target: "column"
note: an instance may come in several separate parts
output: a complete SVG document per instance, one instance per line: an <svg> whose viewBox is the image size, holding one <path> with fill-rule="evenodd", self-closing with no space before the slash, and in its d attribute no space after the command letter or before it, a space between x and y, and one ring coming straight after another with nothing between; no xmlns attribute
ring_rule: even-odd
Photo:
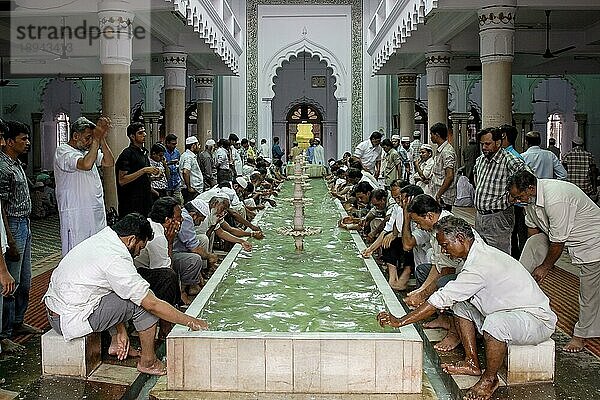
<svg viewBox="0 0 600 400"><path fill-rule="evenodd" d="M272 145L272 130L273 126L272 119L272 98L263 98L260 105L261 109L259 114L260 118L259 130L257 140L257 147L263 138L267 140L267 144Z"/></svg>
<svg viewBox="0 0 600 400"><path fill-rule="evenodd" d="M178 138L177 148L183 153L185 146L185 99L186 77L186 67L187 55L181 46L166 46L163 53L165 100L165 134L174 133Z"/></svg>
<svg viewBox="0 0 600 400"><path fill-rule="evenodd" d="M132 60L132 42L131 33L128 28L133 20L134 14L126 10L119 9L115 4L122 5L126 3L114 2L104 0L99 5L99 26L101 31L112 31L116 34L109 38L101 34L100 47L100 61L102 65L102 113L112 119L113 128L107 138L108 143L116 158L129 143L126 133L126 129L130 121L130 68ZM115 167L104 168L103 175L104 192L106 208L117 207Z"/></svg>
<svg viewBox="0 0 600 400"><path fill-rule="evenodd" d="M417 74L412 71L401 71L398 76L399 96L399 132L401 136L408 136L412 138L412 134L415 129L415 112L416 86Z"/></svg>
<svg viewBox="0 0 600 400"><path fill-rule="evenodd" d="M38 112L33 112L35 113L31 113L32 129L32 138L33 160L33 173L36 174L40 172L42 168L41 133L41 121L43 114Z"/></svg>
<svg viewBox="0 0 600 400"><path fill-rule="evenodd" d="M197 129L198 137L202 147L208 139L213 138L212 130L212 109L214 80L214 76L209 74L202 74L195 77L196 92L197 100Z"/></svg>
<svg viewBox="0 0 600 400"><path fill-rule="evenodd" d="M512 64L514 53L514 19L516 8L516 0L505 0L501 6L493 4L498 0L484 0L484 5L478 12L478 17L480 32L480 58L482 65L482 128L512 123Z"/></svg>
<svg viewBox="0 0 600 400"><path fill-rule="evenodd" d="M147 147L151 146L151 145L160 141L159 132L159 128L158 121L160 117L160 112L156 111L154 112L143 112L144 123L147 134L147 138L146 143Z"/></svg>
<svg viewBox="0 0 600 400"><path fill-rule="evenodd" d="M524 142L524 138L525 134L533 129L532 122L533 124L533 113L527 112L523 113L514 113L512 116L515 122L515 127L517 128L519 135L517 138L515 145L515 149L520 152L523 152L525 149Z"/></svg>
<svg viewBox="0 0 600 400"><path fill-rule="evenodd" d="M351 105L347 97L340 97L337 99L338 103L338 111L337 116L338 120L337 137L337 159L341 159L344 152L349 151L353 153L355 147L359 143L353 143L353 139L355 141L360 138L353 138L351 134Z"/></svg>
<svg viewBox="0 0 600 400"><path fill-rule="evenodd" d="M425 58L427 78L427 92L428 114L428 131L431 126L439 122L441 122L447 125L448 121L448 102L449 74L451 55L449 51L450 47L444 44L439 46L429 46Z"/></svg>
<svg viewBox="0 0 600 400"><path fill-rule="evenodd" d="M583 139L585 145L586 141L587 125L587 114L585 113L577 113L574 115L577 126L577 135Z"/></svg>
<svg viewBox="0 0 600 400"><path fill-rule="evenodd" d="M468 142L467 133L467 129L468 119L470 115L469 113L453 113L450 115L450 119L452 122L453 138L453 142L452 144L457 154L457 163L458 167L462 166L462 149L464 149Z"/></svg>

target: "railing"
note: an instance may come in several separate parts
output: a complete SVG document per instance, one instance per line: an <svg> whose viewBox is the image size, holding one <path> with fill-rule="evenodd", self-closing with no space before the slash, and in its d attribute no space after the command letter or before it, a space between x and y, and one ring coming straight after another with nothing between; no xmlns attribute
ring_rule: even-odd
<svg viewBox="0 0 600 400"><path fill-rule="evenodd" d="M419 25L424 23L426 17L430 12L438 7L438 0L382 0L369 23L367 37L369 45L368 52L372 58L373 73L376 73L385 63L396 50L400 48L418 27Z"/></svg>
<svg viewBox="0 0 600 400"><path fill-rule="evenodd" d="M242 29L227 1L223 0L164 0L173 4L173 11L179 14L183 21L187 21L187 25L193 27L193 30L198 33L199 37L204 40L232 71L236 76L239 72L239 58L242 53Z"/></svg>

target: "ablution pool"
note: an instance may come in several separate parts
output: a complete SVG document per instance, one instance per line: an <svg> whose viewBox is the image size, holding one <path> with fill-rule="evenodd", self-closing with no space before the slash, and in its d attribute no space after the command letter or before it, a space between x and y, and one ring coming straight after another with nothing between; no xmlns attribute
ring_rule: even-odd
<svg viewBox="0 0 600 400"><path fill-rule="evenodd" d="M277 234L277 228L292 226L293 206L282 199L276 207L267 209L256 217L266 236L263 241L253 241L252 253L244 252L239 245L235 245L186 312L207 320L211 330L193 332L183 326L176 326L167 338L168 389L173 390L304 393L421 393L422 377L422 340L412 325L398 330L380 328L376 320L377 311L386 309L397 315L406 314L374 260L359 257L365 245L359 235L338 229L337 221L344 212L339 203L331 198L322 179L313 179L305 197L312 199L312 204L305 206L305 226L322 227L321 234L305 238L304 251L296 252L293 238ZM292 183L286 182L278 197L292 198Z"/></svg>

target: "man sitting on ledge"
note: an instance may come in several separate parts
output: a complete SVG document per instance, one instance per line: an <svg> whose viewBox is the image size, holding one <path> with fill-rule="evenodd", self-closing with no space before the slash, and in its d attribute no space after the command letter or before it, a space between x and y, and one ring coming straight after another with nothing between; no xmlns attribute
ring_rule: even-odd
<svg viewBox="0 0 600 400"><path fill-rule="evenodd" d="M557 318L550 308L548 299L528 272L519 262L500 250L488 245L481 239L475 237L472 229L466 221L452 216L448 216L439 220L434 227L437 239L443 252L456 259L465 259L464 266L455 280L450 282L430 296L428 300L412 312L399 319L387 312L380 312L377 317L380 325L398 327L424 320L434 314L436 310L452 308L465 351L465 360L452 364L442 364L442 369L448 373L481 376L479 380L466 394L465 399L488 400L499 385L497 374L506 356L508 344L521 345L536 345L549 339L554 332ZM484 336L487 368L483 372L477 356L476 343L476 331Z"/></svg>
<svg viewBox="0 0 600 400"><path fill-rule="evenodd" d="M149 284L136 271L133 260L153 237L153 232L149 221L139 213L132 213L127 215L112 227L107 227L74 247L61 261L52 274L48 290L44 297L50 324L55 331L63 336L66 341L85 336L93 332L110 331L112 338L108 353L123 361L128 355L141 356L137 366L138 371L154 375L166 375L165 365L155 356L154 345L157 322L159 318L173 323L185 325L192 330L206 329L208 325L205 321L183 314L167 303L157 298L149 288ZM125 326L127 320L132 320L141 342L141 354L131 348Z"/></svg>

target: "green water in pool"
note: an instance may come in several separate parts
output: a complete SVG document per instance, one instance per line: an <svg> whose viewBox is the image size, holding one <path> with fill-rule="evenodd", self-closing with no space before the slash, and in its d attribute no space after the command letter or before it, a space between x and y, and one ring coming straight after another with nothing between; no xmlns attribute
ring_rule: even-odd
<svg viewBox="0 0 600 400"><path fill-rule="evenodd" d="M313 203L305 206L305 226L322 228L322 233L305 238L304 251L296 252L293 238L276 233L277 228L293 226L293 207L290 202L278 201L277 207L266 210L259 224L267 237L262 241L252 240L253 249L251 253L241 252L216 289L199 316L208 321L211 330L253 332L383 332L376 321L376 312L385 309L383 298L365 265L349 233L337 227L337 222L340 217L339 210L327 191L325 183L322 179L314 179L309 181L312 188L305 192L305 197L313 199ZM279 198L292 198L293 183L287 181L279 194Z"/></svg>

